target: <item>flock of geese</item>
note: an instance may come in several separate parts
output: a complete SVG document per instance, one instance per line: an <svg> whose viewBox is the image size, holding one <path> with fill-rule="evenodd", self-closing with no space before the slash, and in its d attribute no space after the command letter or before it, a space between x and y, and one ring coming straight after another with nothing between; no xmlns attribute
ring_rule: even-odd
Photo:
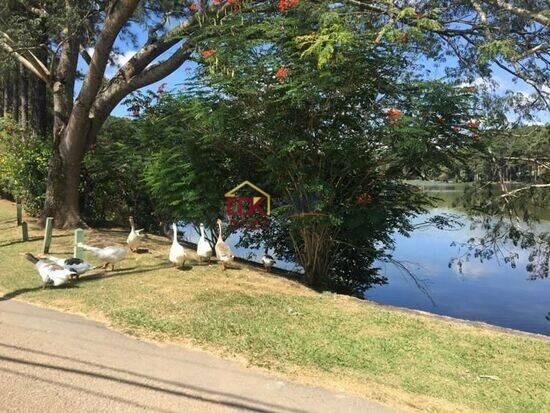
<svg viewBox="0 0 550 413"><path fill-rule="evenodd" d="M37 257L30 253L26 253L25 258L34 264L43 282L43 288L50 285L57 286L65 284L71 280L76 279L80 276L94 267L80 258L58 258L50 255ZM104 265L100 267L108 271L109 265L113 271L116 264L125 259L128 253L128 249L133 252L138 252L145 236L142 229L136 231L133 217L129 217L131 229L127 239L127 246L116 245L104 247L96 247L80 243L76 244L80 248L93 253ZM177 236L177 225L172 223L173 239L168 256L169 261L177 268L183 267L188 261L193 259L191 250L183 247L179 242ZM229 245L223 240L222 222L219 218L217 222L219 233L214 249L221 268L225 271L235 259L235 255ZM196 254L200 263L210 262L213 252L209 242L206 238L204 224L200 223L200 237L197 244ZM267 249L260 260L268 273L275 263L274 258L267 254Z"/></svg>

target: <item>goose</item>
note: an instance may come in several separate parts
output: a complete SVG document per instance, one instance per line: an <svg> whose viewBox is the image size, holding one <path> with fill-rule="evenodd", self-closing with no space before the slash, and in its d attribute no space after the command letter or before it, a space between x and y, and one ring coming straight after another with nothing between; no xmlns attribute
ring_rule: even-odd
<svg viewBox="0 0 550 413"><path fill-rule="evenodd" d="M205 228L203 223L200 223L200 237L197 244L197 254L199 258L199 262L204 260L208 262L213 253L210 244L206 239L205 232Z"/></svg>
<svg viewBox="0 0 550 413"><path fill-rule="evenodd" d="M74 273L70 278L74 277L78 279L80 275L88 271L92 268L92 265L78 258L59 258L52 256L45 256L46 259L53 262L58 265Z"/></svg>
<svg viewBox="0 0 550 413"><path fill-rule="evenodd" d="M223 239L222 234L222 221L218 218L217 222L219 229L219 235L217 241L215 245L215 249L216 255L222 267L222 270L226 270L227 263L232 262L235 256L230 247Z"/></svg>
<svg viewBox="0 0 550 413"><path fill-rule="evenodd" d="M271 255L268 255L268 249L266 246L264 253L264 254L261 259L261 261L265 268L267 272L270 272L272 268L276 261L275 260Z"/></svg>
<svg viewBox="0 0 550 413"><path fill-rule="evenodd" d="M184 264L186 260L187 256L186 252L183 246L178 242L177 235L177 227L175 223L172 224L173 234L173 241L170 249L169 256L169 260L173 263L176 268L181 268Z"/></svg>
<svg viewBox="0 0 550 413"><path fill-rule="evenodd" d="M127 243L131 251L134 252L138 250L141 244L142 239L145 235L141 233L145 230L143 229L137 230L135 229L134 220L132 216L131 217L130 215L129 220L131 226L131 230L127 238Z"/></svg>
<svg viewBox="0 0 550 413"><path fill-rule="evenodd" d="M102 248L90 246L82 243L77 243L78 247L88 251L91 251L97 258L105 263L102 268L107 269L108 266L111 265L111 269L114 270L114 264L115 264L125 259L127 254L127 248L123 246L115 245L117 246L110 246Z"/></svg>
<svg viewBox="0 0 550 413"><path fill-rule="evenodd" d="M45 287L52 284L56 287L67 283L72 277L75 273L55 263L49 262L45 260L39 259L30 253L26 253L25 258L29 261L34 264L37 269L39 274L42 279L43 283L43 288L47 288Z"/></svg>

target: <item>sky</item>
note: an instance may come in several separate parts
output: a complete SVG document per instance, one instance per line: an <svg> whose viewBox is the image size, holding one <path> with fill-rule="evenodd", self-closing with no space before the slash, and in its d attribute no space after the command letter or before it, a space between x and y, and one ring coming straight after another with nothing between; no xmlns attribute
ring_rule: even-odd
<svg viewBox="0 0 550 413"><path fill-rule="evenodd" d="M473 84L476 86L481 86L495 83L491 86L497 94L503 94L508 90L528 94L533 93L533 89L526 83L519 79L515 78L511 75L498 67L494 67L491 82L480 78L474 80ZM182 85L190 78L197 64L193 62L186 62L178 69L168 77L141 90L157 90L161 84L166 83L166 91L176 91L182 88ZM115 44L115 48L121 53L113 57L115 64L108 67L106 73L106 77L110 78L115 74L119 67L125 63L134 55L138 48L130 44L119 38ZM445 79L445 64L435 64L431 61L424 61L423 63L426 69L430 72L429 77L433 79ZM538 124L550 123L550 112L544 111L535 114L536 121L531 123ZM137 35L137 42L140 46L144 44L148 35L141 27L136 26L134 31ZM120 117L129 116L126 106L121 103L115 109L111 115ZM86 63L81 59L79 63L79 68L84 74L86 71ZM158 59L164 60L173 52L174 48L168 51ZM452 58L448 60L447 65L453 64ZM77 82L77 93L82 82ZM509 117L512 121L514 116L510 113ZM93 48L88 52L93 53Z"/></svg>

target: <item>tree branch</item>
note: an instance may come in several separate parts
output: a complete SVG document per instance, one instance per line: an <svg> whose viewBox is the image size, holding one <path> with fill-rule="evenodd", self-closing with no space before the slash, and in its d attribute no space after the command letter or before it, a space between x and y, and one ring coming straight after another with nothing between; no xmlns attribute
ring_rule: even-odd
<svg viewBox="0 0 550 413"><path fill-rule="evenodd" d="M162 79L175 71L190 57L192 52L188 44L184 44L167 59L148 68L138 75L127 81L120 77L117 82L112 82L98 95L90 115L92 119L92 124L87 141L87 145L94 144L98 132L104 122L115 107L127 96L131 93L141 88L149 85Z"/></svg>
<svg viewBox="0 0 550 413"><path fill-rule="evenodd" d="M546 26L550 26L550 18L541 13L528 10L520 7L514 6L511 2L507 2L502 0L485 0L483 1L501 9L504 9L514 14L524 17L528 18Z"/></svg>
<svg viewBox="0 0 550 413"><path fill-rule="evenodd" d="M546 183L548 184L533 184L507 192L504 193L499 197L504 198L514 196L518 193L527 190L535 188L546 188L550 187L550 183Z"/></svg>
<svg viewBox="0 0 550 413"><path fill-rule="evenodd" d="M102 91L94 105L94 113L110 112L117 105L129 94L139 89L162 79L177 70L190 56L192 52L188 44L184 44L167 59L163 61L153 65L127 81L120 79L116 82L111 82L104 91Z"/></svg>
<svg viewBox="0 0 550 413"><path fill-rule="evenodd" d="M48 84L50 80L50 73L41 61L30 51L26 50L25 53L29 55L28 57L23 56L23 55L15 50L9 43L13 44L10 37L4 32L0 32L0 34L3 39L0 38L0 47L9 53L16 57L16 58L22 65L36 76Z"/></svg>
<svg viewBox="0 0 550 413"><path fill-rule="evenodd" d="M150 37L144 47L137 52L125 65L120 68L111 81L116 82L120 78L124 78L127 82L133 77L140 73L152 62L158 57L175 45L180 42L183 34L188 32L195 22L195 18L191 17L180 24L158 39L154 37Z"/></svg>
<svg viewBox="0 0 550 413"><path fill-rule="evenodd" d="M89 64L89 69L84 81L79 95L77 101L78 105L87 110L91 108L99 90L103 82L104 74L114 42L123 26L124 26L133 14L140 0L119 0L110 7L102 30L95 45L94 52Z"/></svg>

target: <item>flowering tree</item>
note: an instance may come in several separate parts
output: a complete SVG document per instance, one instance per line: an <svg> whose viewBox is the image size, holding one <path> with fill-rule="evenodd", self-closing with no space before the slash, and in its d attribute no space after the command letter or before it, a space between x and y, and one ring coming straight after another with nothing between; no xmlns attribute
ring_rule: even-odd
<svg viewBox="0 0 550 413"><path fill-rule="evenodd" d="M235 22L219 27L205 43L206 50L214 50L216 58L204 56L195 84L178 99L167 98L142 121L147 127L143 142L156 141L146 171L148 184L158 204L169 206L179 217L192 221L202 217L211 223L215 214L223 214L222 194L244 180L250 180L270 193L273 204L271 224L261 231L245 231L242 245L273 248L278 256L297 262L303 268L309 283L316 288L359 294L370 284L384 281L373 266L376 259L391 260L392 231L407 233L413 229L409 219L423 210L430 200L402 179L465 159L465 150L480 146L474 138L476 130L471 121L476 111L476 102L468 88L437 82L426 82L416 76L407 56L408 50L391 42L374 43L377 29L323 8L305 8L299 3L276 18L267 21L251 14L235 15ZM326 34L331 42L330 56L318 48L313 29ZM327 61L320 65L318 55L326 55ZM200 91L191 98L187 96L191 90Z"/></svg>
<svg viewBox="0 0 550 413"><path fill-rule="evenodd" d="M496 0L441 2L347 0L343 2L296 0L252 1L230 0L161 0L113 0L107 1L13 0L0 4L0 48L7 57L21 65L28 73L46 84L53 97L53 147L43 216L53 216L58 227L70 227L80 225L79 199L80 167L86 150L95 143L98 132L114 107L131 93L172 73L188 59L208 59L221 66L223 49L237 38L231 28L240 28L244 21L252 30L265 21L272 32L284 31L296 13L323 13L319 26L309 28L291 41L301 44L299 54L317 58L318 67L332 64L342 57L341 47L353 39L351 27L331 18L338 15L347 23L356 18L355 25L365 24L372 29L366 39L373 46L391 43L409 50L411 58L421 54L439 59L450 52L458 59L462 73L488 75L490 61L532 85L538 96L529 102L529 108L547 107L547 89L541 86L547 77L547 36L548 17L539 1L510 3ZM131 59L110 79L106 78L106 68L116 49L115 42L122 37L133 39L137 30L147 31L148 38ZM282 62L275 77L281 85L286 84L296 69ZM79 55L88 65L77 93ZM223 68L229 75L237 71L229 60Z"/></svg>

